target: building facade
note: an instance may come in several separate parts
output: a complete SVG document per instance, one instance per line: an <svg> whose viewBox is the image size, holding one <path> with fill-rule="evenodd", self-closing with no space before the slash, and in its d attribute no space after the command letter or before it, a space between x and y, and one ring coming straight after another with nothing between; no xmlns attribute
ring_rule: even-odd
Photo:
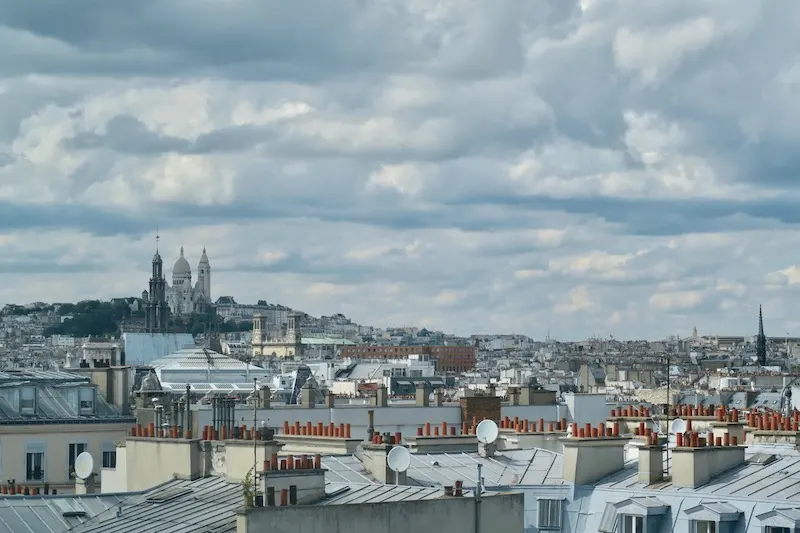
<svg viewBox="0 0 800 533"><path fill-rule="evenodd" d="M265 314L254 314L253 321L252 350L253 355L257 357L276 357L280 358L297 357L303 357L303 347L300 329L300 313L290 312L287 318L286 327L275 331L270 320Z"/></svg>
<svg viewBox="0 0 800 533"><path fill-rule="evenodd" d="M106 401L96 385L87 378L70 373L33 370L7 370L0 372L0 396L3 406L0 410L0 479L13 480L21 486L72 489L75 483L73 475L76 457L83 452L89 452L95 459L97 469L116 466L116 442L124 438L136 420L131 416L122 414L117 408Z"/></svg>
<svg viewBox="0 0 800 533"><path fill-rule="evenodd" d="M471 346L392 346L370 345L357 345L355 346L342 346L340 352L341 358L364 359L402 359L414 354L429 355L436 364L437 372L444 372L463 373L474 369L476 362L475 349Z"/></svg>

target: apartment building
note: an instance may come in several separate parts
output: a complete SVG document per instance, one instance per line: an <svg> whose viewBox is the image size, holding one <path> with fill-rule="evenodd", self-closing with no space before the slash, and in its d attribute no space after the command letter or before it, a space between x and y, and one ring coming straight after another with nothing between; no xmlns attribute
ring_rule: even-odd
<svg viewBox="0 0 800 533"><path fill-rule="evenodd" d="M35 488L47 485L52 488L74 489L74 480L71 476L74 470L75 458L86 450L96 458L97 468L114 465L116 461L116 442L125 437L127 431L135 421L134 417L122 414L118 408L108 403L90 378L70 373L27 369L0 371L0 480L14 480L16 484Z"/></svg>

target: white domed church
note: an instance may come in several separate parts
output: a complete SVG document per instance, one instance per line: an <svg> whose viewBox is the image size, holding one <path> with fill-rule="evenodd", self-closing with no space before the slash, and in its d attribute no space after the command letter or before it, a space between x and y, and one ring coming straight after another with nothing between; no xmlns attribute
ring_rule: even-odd
<svg viewBox="0 0 800 533"><path fill-rule="evenodd" d="M184 250L181 246L180 256L173 266L172 283L167 289L168 294L167 299L170 311L174 315L183 315L205 311L211 303L211 267L204 247L198 266L198 275L196 283L192 285L192 270L184 255Z"/></svg>

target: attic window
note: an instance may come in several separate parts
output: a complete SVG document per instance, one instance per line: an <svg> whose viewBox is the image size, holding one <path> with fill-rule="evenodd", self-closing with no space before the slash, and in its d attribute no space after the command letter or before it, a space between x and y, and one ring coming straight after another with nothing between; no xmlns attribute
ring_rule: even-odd
<svg viewBox="0 0 800 533"><path fill-rule="evenodd" d="M777 456L775 454L763 453L757 453L752 456L746 460L746 463L754 465L759 465L764 466L772 463L777 460Z"/></svg>
<svg viewBox="0 0 800 533"><path fill-rule="evenodd" d="M53 500L54 505L59 509L63 517L84 517L88 514L81 506L79 502L71 498L59 498Z"/></svg>
<svg viewBox="0 0 800 533"><path fill-rule="evenodd" d="M36 403L36 387L22 387L20 390L20 394L19 409L21 414L34 414Z"/></svg>
<svg viewBox="0 0 800 533"><path fill-rule="evenodd" d="M95 389L91 387L82 387L79 391L79 409L81 414L94 414L95 393Z"/></svg>

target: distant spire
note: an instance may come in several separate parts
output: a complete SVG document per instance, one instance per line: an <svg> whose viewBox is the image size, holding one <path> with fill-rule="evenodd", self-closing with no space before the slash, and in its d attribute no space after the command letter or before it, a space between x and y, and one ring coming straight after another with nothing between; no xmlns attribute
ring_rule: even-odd
<svg viewBox="0 0 800 533"><path fill-rule="evenodd" d="M156 242L156 250L158 253L159 249L160 233L159 229L159 225L157 223Z"/></svg>
<svg viewBox="0 0 800 533"><path fill-rule="evenodd" d="M185 256L184 255L184 247L182 246L181 245L180 252L181 257Z"/></svg>
<svg viewBox="0 0 800 533"><path fill-rule="evenodd" d="M758 333L756 341L756 351L757 361L760 366L766 366L767 362L766 351L766 338L764 333L762 308L760 304L759 309L759 324Z"/></svg>

